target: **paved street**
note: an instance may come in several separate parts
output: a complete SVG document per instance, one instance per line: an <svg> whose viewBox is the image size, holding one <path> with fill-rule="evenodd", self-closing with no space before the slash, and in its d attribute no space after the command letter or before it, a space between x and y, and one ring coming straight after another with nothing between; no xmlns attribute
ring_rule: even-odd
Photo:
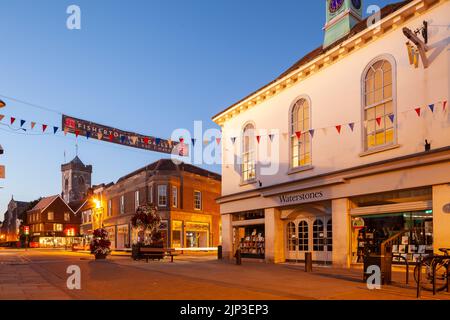
<svg viewBox="0 0 450 320"><path fill-rule="evenodd" d="M394 273L395 285L383 287L381 290L371 291L360 281L361 270L346 270L322 267L316 267L313 274L305 274L301 265L269 265L253 262L246 262L241 266L215 260L213 256L184 256L175 258L175 263L164 262L136 262L125 256L110 256L107 261L97 262L89 254L67 252L56 250L41 250L31 249L27 251L20 250L0 249L0 299L178 299L200 300L217 299L268 299L332 299L415 299L415 290L411 283L408 288L404 283L404 274ZM66 271L69 265L78 265L81 269L81 290L67 290L66 283L68 275ZM446 293L434 297L428 293L424 293L424 299L450 299L450 295Z"/></svg>

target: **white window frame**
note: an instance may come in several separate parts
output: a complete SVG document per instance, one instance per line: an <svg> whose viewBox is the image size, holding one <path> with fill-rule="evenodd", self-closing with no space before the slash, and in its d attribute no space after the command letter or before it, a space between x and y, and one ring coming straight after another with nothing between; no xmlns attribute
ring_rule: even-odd
<svg viewBox="0 0 450 320"><path fill-rule="evenodd" d="M178 187L176 186L172 186L172 207L174 208L178 208Z"/></svg>
<svg viewBox="0 0 450 320"><path fill-rule="evenodd" d="M167 185L158 185L158 207L167 207Z"/></svg>
<svg viewBox="0 0 450 320"><path fill-rule="evenodd" d="M253 122L249 122L244 125L242 132L242 139L241 162L242 160L241 169L241 184L247 184L256 182L256 134L255 136L256 127Z"/></svg>
<svg viewBox="0 0 450 320"><path fill-rule="evenodd" d="M194 210L201 211L202 209L202 192L198 190L194 190ZM199 206L196 205L199 204Z"/></svg>
<svg viewBox="0 0 450 320"><path fill-rule="evenodd" d="M398 132L397 128L398 124L397 107L397 64L395 58L389 54L384 54L376 57L369 62L363 72L361 78L361 120L361 130L362 134L361 136L362 152L361 156L391 148L397 144ZM393 141L382 145L378 145L371 147L368 146L367 139L366 116L366 110L370 109L388 102L392 102L392 107L394 116L393 131ZM384 60L385 60L391 64L392 80L392 97L388 99L366 106L366 77L371 68L378 62ZM383 119L383 121L390 121L390 119ZM384 82L383 87L384 89Z"/></svg>
<svg viewBox="0 0 450 320"><path fill-rule="evenodd" d="M124 214L125 212L125 197L126 196L122 195L120 197L120 214Z"/></svg>
<svg viewBox="0 0 450 320"><path fill-rule="evenodd" d="M290 135L289 140L289 168L290 172L294 172L308 168L312 167L312 146L313 140L309 132L312 128L312 105L310 97L306 95L301 95L296 98L292 104L289 110L289 131ZM300 160L303 154L305 155L309 153L310 157L310 161L302 165L298 165L294 166L293 152L294 148L294 142L297 142L298 154L298 159ZM303 114L302 121L304 129L302 131L298 126L298 116L296 116L299 109L302 109ZM309 112L308 116L307 121L304 113L304 105L299 105L303 100L308 106ZM299 141L296 132L301 130L302 134ZM309 140L309 148L303 147Z"/></svg>
<svg viewBox="0 0 450 320"><path fill-rule="evenodd" d="M137 210L140 204L139 191L138 189L136 192L135 190L135 210Z"/></svg>

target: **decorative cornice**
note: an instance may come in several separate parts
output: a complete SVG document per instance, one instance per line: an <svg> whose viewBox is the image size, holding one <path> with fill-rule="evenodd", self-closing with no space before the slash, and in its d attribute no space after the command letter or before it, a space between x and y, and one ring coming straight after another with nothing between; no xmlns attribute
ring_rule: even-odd
<svg viewBox="0 0 450 320"><path fill-rule="evenodd" d="M308 63L293 71L284 77L261 89L242 101L214 116L212 120L217 124L221 126L228 120L249 109L281 93L295 84L304 80L348 56L352 53L370 44L382 36L400 28L408 21L425 12L437 6L450 0L415 0L387 16L378 23L371 26L353 36L334 48L329 50Z"/></svg>

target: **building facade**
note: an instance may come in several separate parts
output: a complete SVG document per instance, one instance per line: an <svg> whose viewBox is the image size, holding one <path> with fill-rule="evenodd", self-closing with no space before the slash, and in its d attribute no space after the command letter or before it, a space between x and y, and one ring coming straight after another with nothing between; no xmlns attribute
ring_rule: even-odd
<svg viewBox="0 0 450 320"><path fill-rule="evenodd" d="M0 229L0 242L11 242L19 240L19 230L22 223L26 218L25 215L26 210L29 205L29 202L17 201L12 197L11 201L8 204L7 210L4 215L4 220L2 225Z"/></svg>
<svg viewBox="0 0 450 320"><path fill-rule="evenodd" d="M62 181L62 191L61 195L64 201L69 204L74 203L78 203L83 202L87 195L87 191L91 188L92 165L85 165L77 155L73 160L68 163L61 165Z"/></svg>
<svg viewBox="0 0 450 320"><path fill-rule="evenodd" d="M217 247L221 242L219 207L215 200L221 194L220 189L221 177L219 175L191 165L182 163L176 165L172 160L164 159L149 165L121 178L114 184L94 188L93 199L86 204L81 211L85 215L84 221L87 226L103 226L109 233L113 250L128 250L137 240L137 231L132 228L130 224L131 219L140 205L150 204L156 207L162 219L161 228L165 241L165 246L173 248L206 248Z"/></svg>
<svg viewBox="0 0 450 320"><path fill-rule="evenodd" d="M75 212L62 198L59 194L51 197L42 198L32 209L27 212L27 224L30 229L30 242L34 244L35 247L48 248L70 246L73 242L74 238L80 234L80 228L81 220L80 215Z"/></svg>
<svg viewBox="0 0 450 320"><path fill-rule="evenodd" d="M450 62L449 32L447 27L449 20L450 0L411 0L388 5L373 17L363 20L361 14L361 1L326 1L327 13L324 44L304 57L275 80L212 118L223 129L222 195L218 200L222 217L223 256L231 258L238 248L246 256L264 259L268 262L302 261L306 252L311 252L315 261L344 266L359 262L365 247L379 245L388 238L403 235L393 250L413 261L424 253L450 246L450 116L448 107ZM412 49L414 45L405 35L403 28L414 30L424 27L424 21L428 22L426 60ZM417 36L424 41L419 32Z"/></svg>

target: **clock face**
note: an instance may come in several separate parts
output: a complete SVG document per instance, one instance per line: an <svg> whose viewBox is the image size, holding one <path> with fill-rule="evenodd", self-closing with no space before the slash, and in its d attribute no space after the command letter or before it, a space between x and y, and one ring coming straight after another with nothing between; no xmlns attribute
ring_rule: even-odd
<svg viewBox="0 0 450 320"><path fill-rule="evenodd" d="M330 13L336 13L342 6L344 2L344 0L331 0L329 4L329 9Z"/></svg>
<svg viewBox="0 0 450 320"><path fill-rule="evenodd" d="M352 3L355 8L355 9L359 10L361 7L361 0L352 0Z"/></svg>

